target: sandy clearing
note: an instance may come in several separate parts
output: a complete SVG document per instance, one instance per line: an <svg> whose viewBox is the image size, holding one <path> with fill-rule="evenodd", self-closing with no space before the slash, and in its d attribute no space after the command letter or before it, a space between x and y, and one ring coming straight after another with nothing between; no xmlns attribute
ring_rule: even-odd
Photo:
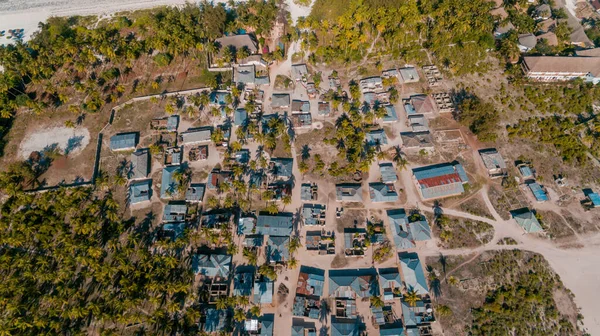
<svg viewBox="0 0 600 336"><path fill-rule="evenodd" d="M65 127L54 127L52 128L48 128L41 131L31 132L21 143L19 147L19 156L23 159L27 159L32 151L40 151L53 146L57 146L63 154L67 154L73 156L78 154L89 144L90 136L88 129L82 127L73 129Z"/></svg>
<svg viewBox="0 0 600 336"><path fill-rule="evenodd" d="M117 12L145 9L161 6L182 6L191 1L187 0L20 0L18 1L0 1L0 31L6 31L6 35L0 38L0 45L10 44L14 41L8 38L8 29L24 29L24 35L23 40L27 42L38 29L38 23L46 21L49 17L54 16L93 15L104 16L113 14ZM301 16L309 16L311 7L300 6L293 3L293 0L285 0L294 22ZM228 2L224 0L215 0L214 3Z"/></svg>

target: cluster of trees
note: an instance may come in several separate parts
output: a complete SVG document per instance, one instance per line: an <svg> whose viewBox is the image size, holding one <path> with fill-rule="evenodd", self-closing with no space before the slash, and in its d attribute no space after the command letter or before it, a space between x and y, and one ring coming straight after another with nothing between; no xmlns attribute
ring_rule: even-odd
<svg viewBox="0 0 600 336"><path fill-rule="evenodd" d="M469 96L469 97L462 99L458 106L458 114L457 116L460 123L468 127L473 133L477 135L478 139L485 142L495 141L497 137L496 131L498 126L499 118L499 113L491 103L485 102L475 96Z"/></svg>
<svg viewBox="0 0 600 336"><path fill-rule="evenodd" d="M123 219L117 203L110 192L95 193L89 188L62 189L38 194L17 193L2 203L0 221L0 282L0 334L59 334L67 330L84 333L92 329L99 333L109 334L118 333L122 327L129 326L132 332L144 330L153 334L196 330L201 313L195 302L199 294L192 291L193 277L187 256L179 250L163 248L158 253L150 248L154 232L136 229L134 219Z"/></svg>
<svg viewBox="0 0 600 336"><path fill-rule="evenodd" d="M340 61L344 62L357 61L367 56L368 52L388 54L413 60L422 57L421 48L426 47L433 51L442 63L459 74L482 70L486 65L482 61L486 56L486 49L494 46L492 34L493 20L489 12L493 5L483 0L470 1L462 0L430 0L419 2L378 1L370 0L335 1L317 0L314 5L310 16L304 20L298 20L298 28L308 28L313 31L301 34L303 39L308 41L307 48L312 54L309 59L318 62L327 62Z"/></svg>
<svg viewBox="0 0 600 336"><path fill-rule="evenodd" d="M473 319L469 332L472 335L504 335L508 334L531 335L574 335L578 333L576 328L568 318L561 314L554 299L554 294L557 290L566 291L557 275L553 273L549 266L542 256L530 254L516 250L499 252L484 264L487 275L493 275L499 286L497 289L489 291L482 306L471 310Z"/></svg>

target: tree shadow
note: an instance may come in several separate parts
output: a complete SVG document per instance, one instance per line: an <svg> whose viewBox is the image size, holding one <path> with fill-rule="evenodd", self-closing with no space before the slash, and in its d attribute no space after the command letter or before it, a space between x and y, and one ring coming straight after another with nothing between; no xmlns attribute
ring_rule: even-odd
<svg viewBox="0 0 600 336"><path fill-rule="evenodd" d="M65 155L67 155L73 151L81 147L84 136L75 136L68 139L66 147L64 150Z"/></svg>
<svg viewBox="0 0 600 336"><path fill-rule="evenodd" d="M306 160L310 158L310 154L311 148L307 145L309 144L306 144L302 147L301 152L301 156L302 160Z"/></svg>

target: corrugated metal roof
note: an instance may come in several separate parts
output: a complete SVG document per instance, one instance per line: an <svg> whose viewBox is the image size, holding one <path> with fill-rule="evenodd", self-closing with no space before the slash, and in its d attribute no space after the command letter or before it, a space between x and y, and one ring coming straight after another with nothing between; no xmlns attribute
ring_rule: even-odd
<svg viewBox="0 0 600 336"><path fill-rule="evenodd" d="M592 193L588 194L589 199L590 199L594 206L600 206L600 195L597 193Z"/></svg>
<svg viewBox="0 0 600 336"><path fill-rule="evenodd" d="M224 330L226 325L227 314L227 310L219 310L210 308L207 309L205 314L206 316L205 325L204 323L203 330L206 332L216 332Z"/></svg>
<svg viewBox="0 0 600 336"><path fill-rule="evenodd" d="M162 171L161 185L160 196L162 198L168 198L172 197L172 194L176 192L177 188L177 183L173 179L173 174L180 169L180 166L169 166L165 167Z"/></svg>
<svg viewBox="0 0 600 336"><path fill-rule="evenodd" d="M416 253L406 253L400 257L400 262L405 284L406 282L407 287L412 288L420 295L428 294L429 292L426 278L423 269L422 265Z"/></svg>
<svg viewBox="0 0 600 336"><path fill-rule="evenodd" d="M528 186L533 194L537 201L540 202L548 201L549 199L547 195L540 185L536 182L528 184Z"/></svg>
<svg viewBox="0 0 600 336"><path fill-rule="evenodd" d="M253 293L253 302L256 304L267 304L272 303L273 299L273 281L262 281L260 282L256 282L254 286Z"/></svg>
<svg viewBox="0 0 600 336"><path fill-rule="evenodd" d="M114 151L115 150L126 150L135 148L137 144L138 137L138 133L124 133L115 135L110 138L110 149Z"/></svg>
<svg viewBox="0 0 600 336"><path fill-rule="evenodd" d="M270 262L279 262L288 261L290 257L290 253L288 247L290 236L271 236L267 240L267 252L268 258Z"/></svg>
<svg viewBox="0 0 600 336"><path fill-rule="evenodd" d="M386 112L386 116L383 117L383 122L393 122L398 121L398 117L394 106L392 105L385 105L384 107Z"/></svg>
<svg viewBox="0 0 600 336"><path fill-rule="evenodd" d="M199 274L211 277L220 276L218 277L228 278L230 269L232 259L232 255L220 254L195 254L192 259L192 268L195 274Z"/></svg>
<svg viewBox="0 0 600 336"><path fill-rule="evenodd" d="M152 179L147 179L149 180L131 182L129 190L129 198L130 204L134 204L139 203L145 201L150 201L152 193L152 186L151 188Z"/></svg>
<svg viewBox="0 0 600 336"><path fill-rule="evenodd" d="M390 163L381 163L379 166L380 171L382 178L382 182L385 183L393 183L397 181L397 175L395 170L392 164Z"/></svg>
<svg viewBox="0 0 600 336"><path fill-rule="evenodd" d="M277 215L259 215L257 220L256 227L256 234L270 235L287 236L291 235L293 227L293 216L286 214L281 214Z"/></svg>

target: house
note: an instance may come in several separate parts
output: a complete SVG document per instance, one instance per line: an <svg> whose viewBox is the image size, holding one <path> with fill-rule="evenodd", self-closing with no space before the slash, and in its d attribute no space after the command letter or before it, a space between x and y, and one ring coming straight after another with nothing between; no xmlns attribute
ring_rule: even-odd
<svg viewBox="0 0 600 336"><path fill-rule="evenodd" d="M414 95L407 99L403 99L405 111L407 115L417 114L430 115L435 113L435 108L434 103L431 98L427 95L423 94L417 94L419 95Z"/></svg>
<svg viewBox="0 0 600 336"><path fill-rule="evenodd" d="M266 252L268 261L272 263L276 263L287 262L290 258L289 244L290 238L289 236L277 236L269 235L266 245Z"/></svg>
<svg viewBox="0 0 600 336"><path fill-rule="evenodd" d="M413 307L407 302L405 300L401 300L401 306L404 323L405 327L415 329L407 329L408 336L409 335L415 335L408 332L410 330L420 330L414 327L421 327L425 324L428 324L435 321L433 313L431 304L426 302L422 300L417 301ZM417 333L416 335L421 335L421 333Z"/></svg>
<svg viewBox="0 0 600 336"><path fill-rule="evenodd" d="M252 302L256 304L271 304L273 301L274 286L274 282L267 278L263 278L263 279L255 281L254 285L252 298Z"/></svg>
<svg viewBox="0 0 600 336"><path fill-rule="evenodd" d="M238 65L253 65L256 67L264 68L266 69L269 65L269 63L262 58L262 55L254 54L256 55L251 55L247 57L242 59L238 59L237 62Z"/></svg>
<svg viewBox="0 0 600 336"><path fill-rule="evenodd" d="M427 151L432 152L434 151L434 147L432 135L428 130L423 132L404 132L400 133L402 143L402 147L407 150L423 150Z"/></svg>
<svg viewBox="0 0 600 336"><path fill-rule="evenodd" d="M290 107L290 96L289 94L281 93L272 93L271 107L275 109L286 109Z"/></svg>
<svg viewBox="0 0 600 336"><path fill-rule="evenodd" d="M200 228L206 228L216 230L220 230L223 228L229 229L233 221L233 214L231 211L220 209L212 210L203 213L200 222Z"/></svg>
<svg viewBox="0 0 600 336"><path fill-rule="evenodd" d="M336 200L340 202L363 202L362 193L362 185L357 183L344 183L342 184L336 184Z"/></svg>
<svg viewBox="0 0 600 336"><path fill-rule="evenodd" d="M525 76L532 80L545 82L560 81L569 81L581 78L586 82L590 82L596 85L600 80L600 57L561 56L528 56L523 59L522 66Z"/></svg>
<svg viewBox="0 0 600 336"><path fill-rule="evenodd" d="M317 336L316 329L313 324L307 324L302 321L293 320L293 322L291 332L291 336Z"/></svg>
<svg viewBox="0 0 600 336"><path fill-rule="evenodd" d="M311 296L295 295L292 310L292 316L305 316L314 319L318 319L320 315L321 307L321 302L319 297Z"/></svg>
<svg viewBox="0 0 600 336"><path fill-rule="evenodd" d="M414 67L405 67L400 69L399 70L402 84L403 83L412 83L419 82L420 78L416 68Z"/></svg>
<svg viewBox="0 0 600 336"><path fill-rule="evenodd" d="M419 214L414 214L409 217L408 230L409 228L410 236L414 241L426 241L431 239L432 235L430 226L425 217ZM413 217L418 217L414 220Z"/></svg>
<svg viewBox="0 0 600 336"><path fill-rule="evenodd" d="M537 182L533 182L528 184L527 185L535 198L537 202L544 202L549 200L547 193L544 190Z"/></svg>
<svg viewBox="0 0 600 336"><path fill-rule="evenodd" d="M187 207L185 203L169 203L164 206L163 214L163 218L162 218L164 222L180 222L185 220L187 213Z"/></svg>
<svg viewBox="0 0 600 336"><path fill-rule="evenodd" d="M385 268L379 269L379 283L382 289L383 289L384 301L392 301L396 295L402 288L402 281L397 267L392 268Z"/></svg>
<svg viewBox="0 0 600 336"><path fill-rule="evenodd" d="M356 304L356 300L348 298L335 298L335 305L334 303L335 311L335 317L338 317L346 319L353 319L358 317L357 309Z"/></svg>
<svg viewBox="0 0 600 336"><path fill-rule="evenodd" d="M222 332L226 330L228 317L227 310L221 309L208 308L205 312L205 322L203 326L203 331L207 333L213 333Z"/></svg>
<svg viewBox="0 0 600 336"><path fill-rule="evenodd" d="M511 211L512 218L516 221L518 225L522 227L526 233L534 233L543 232L543 229L539 221L536 216L533 212L526 208L521 210Z"/></svg>
<svg viewBox="0 0 600 336"><path fill-rule="evenodd" d="M537 44L537 40L535 35L530 33L526 33L528 34L519 34L518 37L518 46L521 52L527 52L532 50Z"/></svg>
<svg viewBox="0 0 600 336"><path fill-rule="evenodd" d="M249 296L252 294L254 285L254 269L251 267L237 267L236 271L233 277L233 296Z"/></svg>
<svg viewBox="0 0 600 336"><path fill-rule="evenodd" d="M221 184L224 183L231 183L231 182L233 178L233 173L229 171L216 170L212 170L208 177L207 188L210 190L214 190L218 189Z"/></svg>
<svg viewBox="0 0 600 336"><path fill-rule="evenodd" d="M360 331L359 324L357 319L336 319L332 317L331 328L331 336L360 336Z"/></svg>
<svg viewBox="0 0 600 336"><path fill-rule="evenodd" d="M129 204L137 204L146 201L150 201L152 194L152 179L147 179L149 180L135 181L131 182L129 186Z"/></svg>
<svg viewBox="0 0 600 336"><path fill-rule="evenodd" d="M379 331L379 335L382 336L407 336L403 327L401 323L395 323L393 324L388 324L380 326Z"/></svg>
<svg viewBox="0 0 600 336"><path fill-rule="evenodd" d="M195 254L192 258L192 269L195 274L213 278L221 278L219 279L227 280L229 276L232 258L232 255L222 254Z"/></svg>
<svg viewBox="0 0 600 336"><path fill-rule="evenodd" d="M224 36L215 40L215 43L220 46L218 54L215 58L220 59L224 49L230 49L234 55L238 51L243 49L247 49L248 53L251 55L258 53L258 44L255 40L253 36L246 34L240 34L238 35L234 35ZM215 67L219 65L213 60L211 66Z"/></svg>
<svg viewBox="0 0 600 336"><path fill-rule="evenodd" d="M367 240L368 236L365 228L345 228L343 233L344 237L344 249L345 255L349 257L358 256L364 256L368 246Z"/></svg>
<svg viewBox="0 0 600 336"><path fill-rule="evenodd" d="M271 82L268 76L256 76L256 69L254 64L250 64L248 65L241 65L237 66L234 70L234 82L238 84L248 85L252 84L253 85L267 85Z"/></svg>
<svg viewBox="0 0 600 336"><path fill-rule="evenodd" d="M297 295L322 297L323 292L325 281L325 271L314 267L301 266L300 271L298 278L296 290Z"/></svg>
<svg viewBox="0 0 600 336"><path fill-rule="evenodd" d="M293 229L293 215L290 213L279 213L276 215L272 215L262 214L258 216L256 223L255 233L257 234L279 236L291 236Z"/></svg>
<svg viewBox="0 0 600 336"><path fill-rule="evenodd" d="M150 172L150 157L149 150L145 149L141 149L132 153L130 157L131 165L129 176L130 179L142 179L147 177Z"/></svg>
<svg viewBox="0 0 600 336"><path fill-rule="evenodd" d="M397 69L393 68L394 69L390 69L382 71L381 77L384 78L391 78L393 77L398 78L400 77L400 73Z"/></svg>
<svg viewBox="0 0 600 336"><path fill-rule="evenodd" d="M291 68L292 76L293 79L297 81L302 81L307 79L308 75L308 70L306 64L293 64Z"/></svg>
<svg viewBox="0 0 600 336"><path fill-rule="evenodd" d="M177 115L173 115L166 118L159 118L151 120L151 128L157 130L165 130L170 132L174 132L177 131L178 126L179 122L179 116Z"/></svg>
<svg viewBox="0 0 600 336"><path fill-rule="evenodd" d="M506 176L507 172L507 168L506 163L500 153L494 148L485 149L479 150L479 153L484 165L488 172L489 177L494 178Z"/></svg>
<svg viewBox="0 0 600 336"><path fill-rule="evenodd" d="M328 116L331 112L331 106L329 102L319 102L318 105L318 113L319 115Z"/></svg>
<svg viewBox="0 0 600 336"><path fill-rule="evenodd" d="M291 111L293 114L296 113L310 113L310 101L294 100L293 99L291 107L292 105Z"/></svg>
<svg viewBox="0 0 600 336"><path fill-rule="evenodd" d="M384 90L382 78L378 76L373 76L375 77L364 78L359 81L359 85L361 92L365 93L366 92L375 92Z"/></svg>
<svg viewBox="0 0 600 336"><path fill-rule="evenodd" d="M180 165L183 159L183 147L168 147L165 153L165 165Z"/></svg>
<svg viewBox="0 0 600 336"><path fill-rule="evenodd" d="M319 225L325 225L326 211L326 205L318 204L304 204L302 208L302 212L301 213L304 224L308 226Z"/></svg>
<svg viewBox="0 0 600 336"><path fill-rule="evenodd" d="M452 162L416 168L412 170L416 185L424 199L433 199L463 194L464 190L463 185L469 182L466 172L460 163L456 162Z"/></svg>
<svg viewBox="0 0 600 336"><path fill-rule="evenodd" d="M544 3L535 8L534 13L534 19L540 21L542 21L550 19L552 15L552 13L550 5Z"/></svg>
<svg viewBox="0 0 600 336"><path fill-rule="evenodd" d="M599 194L594 192L591 192L586 195L586 196L592 208L596 208L600 207L600 196Z"/></svg>
<svg viewBox="0 0 600 336"><path fill-rule="evenodd" d="M213 129L211 126L189 129L187 131L181 132L179 136L179 140L182 145L191 145L204 142L210 142Z"/></svg>
<svg viewBox="0 0 600 336"><path fill-rule="evenodd" d="M400 264L405 284L409 289L413 289L416 293L420 295L424 295L429 294L427 279L425 276L422 265L417 254L418 253L408 253L404 252L399 254Z"/></svg>
<svg viewBox="0 0 600 336"><path fill-rule="evenodd" d="M166 238L172 241L176 240L182 236L185 230L186 226L186 222L175 222L171 223L163 223L159 232L159 239Z"/></svg>
<svg viewBox="0 0 600 336"><path fill-rule="evenodd" d="M246 126L246 125L248 121L248 115L247 111L243 108L239 108L234 111L234 125L239 126Z"/></svg>
<svg viewBox="0 0 600 336"><path fill-rule="evenodd" d="M383 106L383 107L385 110L386 114L382 119L383 122L385 123L389 123L398 121L398 117L394 106L389 104Z"/></svg>
<svg viewBox="0 0 600 336"><path fill-rule="evenodd" d="M258 319L245 320L244 325L244 330L247 332L243 335L247 334L261 336L273 336L274 332L274 314L266 314Z"/></svg>
<svg viewBox="0 0 600 336"><path fill-rule="evenodd" d="M505 23L500 24L495 28L494 33L494 37L498 39L501 38L506 35L510 31L515 29L515 27L510 21L506 21Z"/></svg>
<svg viewBox="0 0 600 336"><path fill-rule="evenodd" d="M394 183L397 181L397 175L392 163L380 163L379 166L380 171L381 175L381 180L382 182L387 184Z"/></svg>
<svg viewBox="0 0 600 336"><path fill-rule="evenodd" d="M305 246L308 251L318 251L320 255L335 254L335 233L332 231L328 231L322 230L320 231L307 231L306 235Z"/></svg>
<svg viewBox="0 0 600 336"><path fill-rule="evenodd" d="M292 182L291 180L289 181L278 181L274 183L270 183L266 186L268 191L272 191L273 195L274 196L270 199L272 200L281 201L286 196L292 196Z"/></svg>
<svg viewBox="0 0 600 336"><path fill-rule="evenodd" d="M556 27L556 20L554 19L550 19L537 23L538 33L546 33L554 31ZM579 56L580 56L577 52L575 53Z"/></svg>
<svg viewBox="0 0 600 336"><path fill-rule="evenodd" d="M490 15L491 15L495 18L497 22L499 21L501 22L507 19L509 16L505 8L500 5L501 6L495 8L490 11Z"/></svg>
<svg viewBox="0 0 600 336"><path fill-rule="evenodd" d="M370 198L372 202L394 202L398 200L398 195L393 184L388 184L376 182L377 183L369 183L369 188Z"/></svg>
<svg viewBox="0 0 600 336"><path fill-rule="evenodd" d="M388 143L387 137L384 130L382 129L378 129L376 130L371 130L366 133L366 142L368 146L378 146L387 145Z"/></svg>
<svg viewBox="0 0 600 336"><path fill-rule="evenodd" d="M199 183L191 183L189 187L187 189L185 196L185 200L188 202L195 202L197 203L202 202L205 191L205 184Z"/></svg>
<svg viewBox="0 0 600 336"><path fill-rule="evenodd" d="M272 158L269 165L272 174L277 178L286 179L290 179L293 175L293 158Z"/></svg>
<svg viewBox="0 0 600 336"><path fill-rule="evenodd" d="M377 272L373 269L345 269L341 270L329 270L329 296L331 297L356 299L356 297L365 298L379 295L379 286L377 282Z"/></svg>
<svg viewBox="0 0 600 336"><path fill-rule="evenodd" d="M524 179L534 178L534 174L532 170L528 165L524 164L520 164L518 167L518 169L520 173Z"/></svg>
<svg viewBox="0 0 600 336"><path fill-rule="evenodd" d="M558 38L554 32L547 32L537 36L536 37L538 44L541 40L545 40L545 43L550 46L558 46L559 44Z"/></svg>
<svg viewBox="0 0 600 336"><path fill-rule="evenodd" d="M398 250L410 249L416 246L414 242L409 229L408 228L408 217L404 209L394 209L392 210L387 210L387 214L388 220L390 224L391 231L394 243Z"/></svg>
<svg viewBox="0 0 600 336"><path fill-rule="evenodd" d="M312 115L309 113L303 113L301 114L292 114L291 117L291 121L292 125L295 129L302 128L310 128L312 125Z"/></svg>
<svg viewBox="0 0 600 336"><path fill-rule="evenodd" d="M190 149L188 156L188 157L190 161L195 161L204 160L208 159L209 152L208 151L208 146L206 145L200 145L202 146L197 146Z"/></svg>
<svg viewBox="0 0 600 336"><path fill-rule="evenodd" d="M160 190L160 198L170 198L178 192L178 182L174 179L173 175L181 169L177 164L173 166L167 166L162 170L162 174Z"/></svg>
<svg viewBox="0 0 600 336"><path fill-rule="evenodd" d="M115 135L110 138L110 149L113 151L122 151L135 150L138 142L139 135L136 131L131 133L123 133Z"/></svg>
<svg viewBox="0 0 600 336"><path fill-rule="evenodd" d="M305 183L301 185L301 200L304 201L316 201L318 197L318 188L316 184Z"/></svg>
<svg viewBox="0 0 600 336"><path fill-rule="evenodd" d="M413 132L422 132L429 131L428 124L427 120L423 114L412 114L407 117L407 122L409 126L410 127L411 127Z"/></svg>

